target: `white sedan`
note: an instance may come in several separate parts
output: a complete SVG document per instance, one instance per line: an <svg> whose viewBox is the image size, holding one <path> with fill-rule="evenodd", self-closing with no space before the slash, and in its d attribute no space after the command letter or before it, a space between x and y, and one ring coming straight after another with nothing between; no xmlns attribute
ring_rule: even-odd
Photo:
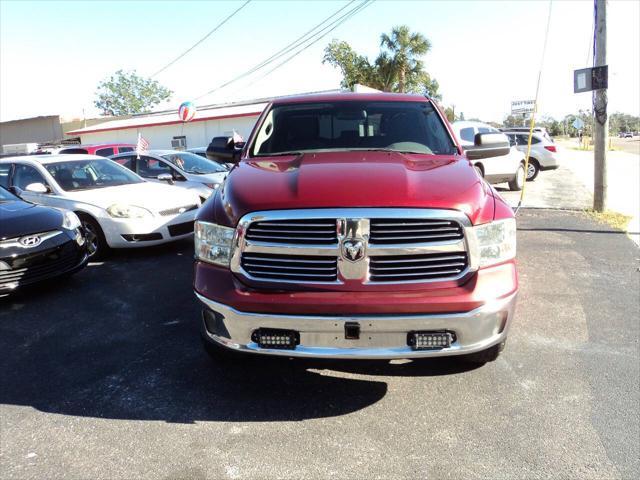
<svg viewBox="0 0 640 480"><path fill-rule="evenodd" d="M164 243L190 236L193 232L193 223L201 201L195 193L165 185L148 182L129 170L106 158L90 155L43 155L0 158L0 181L3 186L10 187L24 199L34 203L72 210L77 213L85 230L90 254L95 259L106 252L109 247L138 247Z"/></svg>

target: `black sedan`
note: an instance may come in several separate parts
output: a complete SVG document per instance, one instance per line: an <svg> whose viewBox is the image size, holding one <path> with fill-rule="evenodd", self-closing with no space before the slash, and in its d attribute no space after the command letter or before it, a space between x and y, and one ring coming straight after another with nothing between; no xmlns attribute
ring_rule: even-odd
<svg viewBox="0 0 640 480"><path fill-rule="evenodd" d="M59 210L54 208L36 205L25 201L0 186L0 297L13 292L20 287L62 275L75 273L86 265L88 258L85 239L78 217L72 212Z"/></svg>

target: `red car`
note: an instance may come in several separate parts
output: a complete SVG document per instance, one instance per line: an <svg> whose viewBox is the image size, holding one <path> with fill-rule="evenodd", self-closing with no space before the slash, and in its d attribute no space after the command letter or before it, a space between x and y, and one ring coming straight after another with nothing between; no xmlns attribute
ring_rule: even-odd
<svg viewBox="0 0 640 480"><path fill-rule="evenodd" d="M89 154L107 157L120 153L131 152L135 150L136 146L135 144L118 143L106 143L102 144L97 144L75 145L60 149L57 153L60 154Z"/></svg>
<svg viewBox="0 0 640 480"><path fill-rule="evenodd" d="M463 151L443 114L431 100L421 96L385 93L363 94L340 93L278 99L266 108L224 184L200 210L195 226L195 292L203 307L202 334L206 350L214 357L245 354L362 359L410 358L460 355L479 364L496 359L503 348L514 312L518 285L516 265L516 226L512 209L476 172L469 160L507 154L510 145L503 133L477 133L474 145ZM230 142L228 158L232 158L234 145Z"/></svg>

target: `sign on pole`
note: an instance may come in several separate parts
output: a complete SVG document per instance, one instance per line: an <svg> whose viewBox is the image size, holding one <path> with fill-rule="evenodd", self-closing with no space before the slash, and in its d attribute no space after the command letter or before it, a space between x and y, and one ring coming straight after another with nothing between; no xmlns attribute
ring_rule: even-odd
<svg viewBox="0 0 640 480"><path fill-rule="evenodd" d="M518 101L511 101L511 111L512 115L519 114L528 114L534 112L535 104L535 100L522 100Z"/></svg>
<svg viewBox="0 0 640 480"><path fill-rule="evenodd" d="M583 128L584 124L584 123L580 118L576 118L572 124L572 125L574 128L579 130Z"/></svg>
<svg viewBox="0 0 640 480"><path fill-rule="evenodd" d="M608 89L608 66L606 65L596 67L574 70L574 93L581 93L595 90Z"/></svg>

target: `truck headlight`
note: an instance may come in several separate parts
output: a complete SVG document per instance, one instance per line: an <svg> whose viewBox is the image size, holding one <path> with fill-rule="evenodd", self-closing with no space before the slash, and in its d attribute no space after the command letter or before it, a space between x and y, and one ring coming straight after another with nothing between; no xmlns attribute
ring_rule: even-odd
<svg viewBox="0 0 640 480"><path fill-rule="evenodd" d="M82 225L78 217L74 212L70 211L64 211L63 216L62 227L68 230L75 230L77 229Z"/></svg>
<svg viewBox="0 0 640 480"><path fill-rule="evenodd" d="M470 229L473 233L474 241L475 245L472 250L476 255L479 267L484 267L504 262L514 258L516 254L516 223L515 219L511 218L476 226Z"/></svg>
<svg viewBox="0 0 640 480"><path fill-rule="evenodd" d="M210 263L226 267L229 267L232 252L232 248L235 231L235 229L201 221L195 221L195 254L197 259Z"/></svg>
<svg viewBox="0 0 640 480"><path fill-rule="evenodd" d="M131 205L121 204L113 204L106 209L108 214L113 217L118 218L140 218L151 217L152 213L148 210L144 208Z"/></svg>

